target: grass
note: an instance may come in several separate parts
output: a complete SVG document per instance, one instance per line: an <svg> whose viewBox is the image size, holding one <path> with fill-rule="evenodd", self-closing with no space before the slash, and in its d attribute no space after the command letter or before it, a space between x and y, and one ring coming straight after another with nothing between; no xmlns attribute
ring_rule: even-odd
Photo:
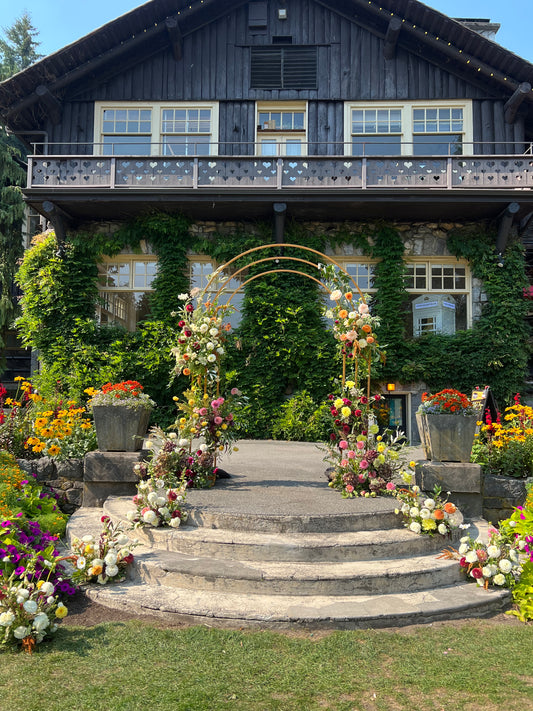
<svg viewBox="0 0 533 711"><path fill-rule="evenodd" d="M40 645L32 656L9 650L1 654L0 709L23 711L66 711L163 711L324 711L392 711L422 709L426 711L523 711L533 708L533 639L531 626L508 620L508 624L476 620L466 622L417 627L399 631L375 630L293 635L266 632L226 631L200 627L181 629L158 629L140 621L101 624L91 628L61 627L54 641Z"/></svg>

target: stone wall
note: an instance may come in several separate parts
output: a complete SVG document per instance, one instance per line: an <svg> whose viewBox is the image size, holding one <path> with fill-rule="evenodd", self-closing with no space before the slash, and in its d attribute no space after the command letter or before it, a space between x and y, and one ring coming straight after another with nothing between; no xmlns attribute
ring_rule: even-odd
<svg viewBox="0 0 533 711"><path fill-rule="evenodd" d="M48 457L43 457L35 460L17 460L19 467L30 476L34 476L36 482L51 490L57 496L59 508L65 513L70 514L82 505L84 481L84 474L83 459L73 459L62 462L58 462Z"/></svg>

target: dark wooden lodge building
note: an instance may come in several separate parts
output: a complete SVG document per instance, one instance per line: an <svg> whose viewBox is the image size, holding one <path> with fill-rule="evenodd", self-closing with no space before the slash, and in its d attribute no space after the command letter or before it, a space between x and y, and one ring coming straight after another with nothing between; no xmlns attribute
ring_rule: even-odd
<svg viewBox="0 0 533 711"><path fill-rule="evenodd" d="M252 233L257 222L272 223L272 241L286 240L288 225L297 225L301 234L327 234L330 254L355 276L364 292L375 293L374 272L379 259L352 236L373 233L377 225L392 225L401 238L406 269L406 337L415 339L433 332L452 335L475 325L488 299L484 284L468 259L451 250L448 236L461 227L494 232L494 254L503 260L508 243L533 239L533 66L482 34L495 28L487 20L454 20L414 0L151 0L0 84L0 112L7 127L31 147L25 198L32 211L51 223L60 242L73 230L112 231L121 223L154 211L186 215L194 234L217 240L239 229ZM157 258L148 233L140 251L110 256L99 265L101 300L97 315L102 323L118 322L132 329L147 314L146 296L157 271ZM391 405L391 421L408 429L423 382L398 376ZM201 285L216 263L211 256L190 253L187 262L192 284Z"/></svg>

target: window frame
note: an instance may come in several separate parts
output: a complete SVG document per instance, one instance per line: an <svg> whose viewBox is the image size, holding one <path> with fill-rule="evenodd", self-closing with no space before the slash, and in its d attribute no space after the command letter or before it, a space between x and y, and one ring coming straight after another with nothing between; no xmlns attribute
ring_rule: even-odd
<svg viewBox="0 0 533 711"><path fill-rule="evenodd" d="M131 101L125 102L97 101L95 105L94 128L94 151L96 155L104 155L104 137L108 135L127 136L127 133L114 134L103 132L103 118L105 110L150 109L152 113L150 140L150 156L165 156L171 158L180 158L193 157L197 155L201 156L206 154L190 154L186 155L164 154L164 140L165 135L203 136L210 135L208 155L217 155L219 140L219 102L196 101L184 102L139 102ZM196 133L169 133L163 131L163 109L181 110L186 109L211 109L211 130L210 134L204 132ZM131 136L148 135L147 133L136 133ZM112 153L105 155L116 156L122 155ZM129 155L147 155L131 153Z"/></svg>
<svg viewBox="0 0 533 711"><path fill-rule="evenodd" d="M384 152L383 156L391 155L393 157L414 155L414 137L418 135L453 135L462 134L463 156L470 153L465 150L469 145L473 154L473 123L472 100L444 100L440 101L432 100L400 101L362 101L344 102L344 155L353 155L353 136L383 136L384 141L390 136L401 136L400 154L388 154ZM401 133L352 133L352 110L366 110L376 110L384 109L401 111ZM461 132L456 131L429 133L421 133L414 130L414 109L439 109L463 109L463 128ZM427 153L422 155L444 155Z"/></svg>
<svg viewBox="0 0 533 711"><path fill-rule="evenodd" d="M285 156L293 157L304 156L308 153L307 147L308 143L308 101L295 102L265 101L257 101L255 108L255 154L266 157ZM265 129L260 126L259 119L260 113L300 113L304 113L304 125L303 129ZM291 154L286 152L287 139L288 140L302 137L300 144L302 149L300 154ZM275 154L263 154L261 151L262 141L270 138L277 146L277 150Z"/></svg>

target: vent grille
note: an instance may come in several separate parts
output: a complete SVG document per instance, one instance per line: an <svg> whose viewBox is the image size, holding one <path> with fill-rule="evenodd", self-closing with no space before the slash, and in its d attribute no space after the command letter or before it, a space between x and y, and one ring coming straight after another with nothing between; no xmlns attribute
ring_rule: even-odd
<svg viewBox="0 0 533 711"><path fill-rule="evenodd" d="M251 88L276 89L315 89L317 84L317 48L308 46L294 47L269 47L251 47Z"/></svg>

